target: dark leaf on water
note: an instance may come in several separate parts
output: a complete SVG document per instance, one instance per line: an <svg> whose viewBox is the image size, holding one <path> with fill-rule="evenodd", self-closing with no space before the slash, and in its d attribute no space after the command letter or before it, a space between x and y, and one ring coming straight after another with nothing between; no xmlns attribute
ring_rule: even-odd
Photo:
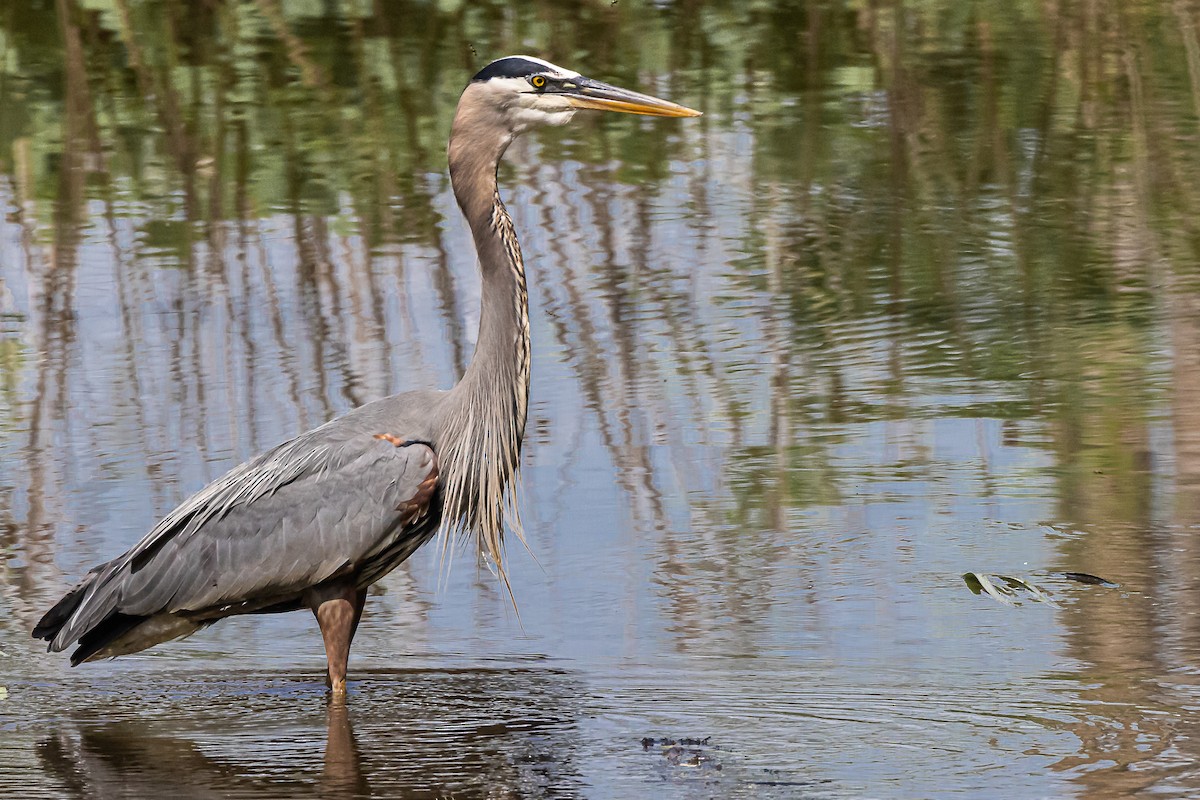
<svg viewBox="0 0 1200 800"><path fill-rule="evenodd" d="M1058 574L1070 580L1085 584L1094 585L1099 585L1109 587L1116 587L1120 585L1114 582L1092 574L1077 572L1063 572Z"/></svg>

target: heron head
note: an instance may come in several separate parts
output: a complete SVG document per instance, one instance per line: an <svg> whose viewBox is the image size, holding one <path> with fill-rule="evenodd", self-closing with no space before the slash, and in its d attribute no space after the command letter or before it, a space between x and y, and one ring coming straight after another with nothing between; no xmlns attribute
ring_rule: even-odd
<svg viewBox="0 0 1200 800"><path fill-rule="evenodd" d="M579 109L603 110L652 116L679 117L698 117L701 112L667 101L584 77L578 73L531 56L509 56L492 62L475 75L467 91L480 103L484 103L498 110L513 136L534 127L566 124Z"/></svg>

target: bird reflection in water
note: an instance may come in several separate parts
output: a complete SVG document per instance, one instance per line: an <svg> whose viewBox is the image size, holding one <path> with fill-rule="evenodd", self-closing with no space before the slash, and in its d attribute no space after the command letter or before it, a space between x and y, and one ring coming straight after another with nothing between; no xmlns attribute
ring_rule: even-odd
<svg viewBox="0 0 1200 800"><path fill-rule="evenodd" d="M61 726L37 745L38 758L46 772L58 778L71 798L180 797L188 798L280 796L281 791L290 797L355 798L370 796L370 785L363 773L361 756L345 701L333 699L326 709L327 730L322 772L315 782L271 777L252 777L236 763L207 754L195 741L155 733L151 727L133 720L95 725L83 722Z"/></svg>
<svg viewBox="0 0 1200 800"><path fill-rule="evenodd" d="M35 747L42 770L58 784L62 795L77 798L255 798L468 797L572 796L580 786L573 755L577 714L560 701L574 694L540 672L470 670L462 672L407 672L404 678L413 691L404 695L387 692L397 677L391 674L364 681L364 691L375 696L351 710L342 698L329 697L322 713L326 739L321 743L319 723L293 692L257 694L208 717L166 701L166 717L110 721L82 715L51 730ZM189 709L196 699L184 686ZM255 707L246 721L247 705Z"/></svg>
<svg viewBox="0 0 1200 800"><path fill-rule="evenodd" d="M320 784L320 796L328 798L351 798L369 795L369 785L362 771L361 755L357 743L345 699L335 695L330 698L327 708L327 733L323 769Z"/></svg>

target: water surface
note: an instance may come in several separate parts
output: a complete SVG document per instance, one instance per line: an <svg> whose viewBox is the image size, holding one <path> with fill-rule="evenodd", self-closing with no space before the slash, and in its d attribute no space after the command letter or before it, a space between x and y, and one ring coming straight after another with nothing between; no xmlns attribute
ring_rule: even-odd
<svg viewBox="0 0 1200 800"><path fill-rule="evenodd" d="M1200 490L1200 12L1190 3L669 3L205 3L58 2L0 7L0 793L32 797L578 797L1117 797L1198 793ZM463 551L448 572L430 547L377 586L355 645L348 706L326 706L320 638L307 614L233 621L143 655L72 669L27 638L39 614L88 568L128 547L185 496L257 452L363 402L409 388L452 385L471 358L479 301L473 249L445 178L445 140L458 91L488 59L525 51L704 110L696 121L587 117L515 145L500 175L529 269L534 366L521 502L529 546L509 549L520 619L494 578ZM963 573L1019 578L1038 591L973 595ZM1066 573L1096 574L1117 585L1081 583Z"/></svg>

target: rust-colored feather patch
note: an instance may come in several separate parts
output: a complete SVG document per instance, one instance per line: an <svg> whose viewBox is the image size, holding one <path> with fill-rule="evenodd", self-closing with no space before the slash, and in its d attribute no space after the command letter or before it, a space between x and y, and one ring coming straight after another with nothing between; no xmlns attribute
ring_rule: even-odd
<svg viewBox="0 0 1200 800"><path fill-rule="evenodd" d="M398 447L406 445L408 442L393 435L384 433L374 434L374 438L388 442Z"/></svg>
<svg viewBox="0 0 1200 800"><path fill-rule="evenodd" d="M429 472L419 485L412 498L400 504L396 510L401 512L400 527L407 527L425 518L429 512L431 501L435 492L439 476L438 459L431 447L423 442L404 440L390 434L375 434L375 438L390 443L397 447L412 446L422 447L429 452L430 460Z"/></svg>

